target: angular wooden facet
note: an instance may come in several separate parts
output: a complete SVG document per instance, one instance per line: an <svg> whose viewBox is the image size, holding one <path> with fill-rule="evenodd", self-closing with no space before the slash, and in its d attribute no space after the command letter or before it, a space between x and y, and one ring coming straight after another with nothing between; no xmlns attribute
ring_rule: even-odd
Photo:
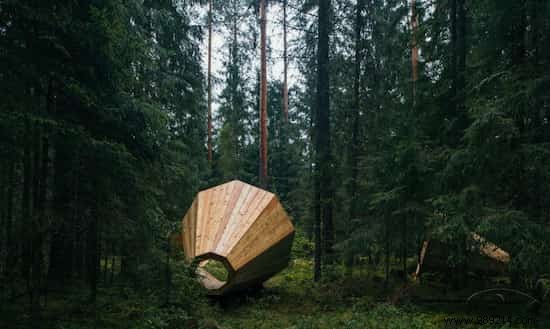
<svg viewBox="0 0 550 329"><path fill-rule="evenodd" d="M471 271L496 275L503 274L507 271L511 260L510 254L485 238L474 232L470 232L467 242L468 250L468 267ZM423 271L430 271L451 270L448 264L449 254L449 246L446 244L437 240L427 240L423 242L420 254L420 258L414 276L419 277Z"/></svg>
<svg viewBox="0 0 550 329"><path fill-rule="evenodd" d="M202 267L206 262L199 262L198 273L204 287L212 294L221 294L251 287L260 284L287 266L294 234L294 228L286 212L274 194L240 181L231 182L199 192L183 219L182 228L182 241L186 260L190 262L196 260L200 261L209 259L221 262L228 270L228 279L224 282L217 279Z"/></svg>

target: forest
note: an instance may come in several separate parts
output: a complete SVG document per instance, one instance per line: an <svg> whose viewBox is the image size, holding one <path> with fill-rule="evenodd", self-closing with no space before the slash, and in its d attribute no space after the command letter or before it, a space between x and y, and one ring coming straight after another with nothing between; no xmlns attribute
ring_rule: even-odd
<svg viewBox="0 0 550 329"><path fill-rule="evenodd" d="M523 328L550 328L550 0L0 0L0 328L91 329L276 329ZM180 242L171 240L198 192L236 179L275 193L296 228L288 266L257 289L220 297L209 297L197 279L197 263L186 261Z"/></svg>

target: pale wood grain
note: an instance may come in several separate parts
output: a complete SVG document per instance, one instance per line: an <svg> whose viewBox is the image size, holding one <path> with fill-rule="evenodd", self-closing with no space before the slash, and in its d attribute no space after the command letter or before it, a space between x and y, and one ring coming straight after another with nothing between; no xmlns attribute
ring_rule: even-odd
<svg viewBox="0 0 550 329"><path fill-rule="evenodd" d="M269 192L239 181L233 181L199 192L182 220L182 242L187 262L197 259L202 260L199 264L199 276L205 288L212 294L220 294L260 283L285 267L288 261L294 233L294 228L286 212L275 195ZM227 282L216 281L200 264L207 264L206 259L215 259L222 262L227 269L229 274Z"/></svg>

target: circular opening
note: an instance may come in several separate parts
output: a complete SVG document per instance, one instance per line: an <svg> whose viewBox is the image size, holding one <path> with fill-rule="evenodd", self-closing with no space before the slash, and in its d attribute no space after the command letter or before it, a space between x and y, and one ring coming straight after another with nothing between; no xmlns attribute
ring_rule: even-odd
<svg viewBox="0 0 550 329"><path fill-rule="evenodd" d="M210 290L218 289L225 285L229 277L229 272L226 267L223 263L217 260L211 259L207 259L200 262L198 266L197 270L202 282L204 287Z"/></svg>

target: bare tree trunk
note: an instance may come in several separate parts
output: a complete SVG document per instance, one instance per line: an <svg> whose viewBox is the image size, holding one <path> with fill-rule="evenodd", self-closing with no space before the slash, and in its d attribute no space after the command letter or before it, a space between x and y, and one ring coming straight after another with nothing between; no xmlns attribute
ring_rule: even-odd
<svg viewBox="0 0 550 329"><path fill-rule="evenodd" d="M23 250L24 254L23 259L23 272L26 282L26 287L29 293L30 303L32 304L31 284L32 264L32 234L34 230L33 228L32 215L32 185L33 181L32 172L32 151L33 131L30 118L31 114L30 104L25 119L25 132L23 156L23 190L21 203L22 215L22 223L24 223L24 231L26 234L22 237L23 241ZM34 90L30 88L29 93L30 99L34 99Z"/></svg>
<svg viewBox="0 0 550 329"><path fill-rule="evenodd" d="M451 132L451 140L454 145L459 143L467 123L467 119L465 103L466 47L466 12L464 0L451 0L450 21L451 38L450 51L451 51L450 58L451 74L452 78L451 83L451 97L453 106L451 107L453 111L449 116L455 120L454 126Z"/></svg>
<svg viewBox="0 0 550 329"><path fill-rule="evenodd" d="M259 177L261 186L266 188L268 183L268 171L267 156L268 152L267 147L268 147L267 142L268 135L267 128L267 75L266 40L267 37L266 32L267 15L266 14L267 7L266 6L266 0L260 0L260 19L261 39L260 43L261 51L261 65L260 72L261 76L260 89L260 173Z"/></svg>
<svg viewBox="0 0 550 329"><path fill-rule="evenodd" d="M321 225L321 215L320 192L320 186L319 173L316 167L314 175L314 223L313 227L314 239L314 281L318 281L321 279L322 265L322 248Z"/></svg>
<svg viewBox="0 0 550 329"><path fill-rule="evenodd" d="M317 163L320 169L320 198L322 223L323 245L323 252L327 261L332 261L331 257L333 253L334 231L332 216L332 172L331 163L332 165L330 138L330 104L329 71L329 45L331 0L321 0L319 4L319 29L318 52L318 94L317 137L318 149L317 153L318 157Z"/></svg>
<svg viewBox="0 0 550 329"><path fill-rule="evenodd" d="M9 176L3 161L0 164L0 169L2 169L0 179L0 228L6 227L7 219L7 201L8 197L9 181ZM5 229L0 234L0 255L6 254L7 248L6 242ZM6 268L5 257L0 260L0 285L2 285L5 279L4 275L6 272ZM0 292L0 303L3 296Z"/></svg>
<svg viewBox="0 0 550 329"><path fill-rule="evenodd" d="M97 294L98 266L99 255L98 250L98 239L99 232L98 221L98 216L96 211L92 211L89 226L87 233L86 255L87 275L88 282L90 286L90 298L92 302L95 302Z"/></svg>
<svg viewBox="0 0 550 329"><path fill-rule="evenodd" d="M457 76L458 108L461 118L465 118L465 90L466 84L465 80L466 70L466 15L465 0L457 0L457 38L456 42L457 62Z"/></svg>
<svg viewBox="0 0 550 329"><path fill-rule="evenodd" d="M357 2L355 22L355 57L354 80L354 94L352 114L352 131L351 142L349 145L351 176L349 187L349 199L350 199L348 220L346 229L348 236L351 234L351 228L352 222L357 216L357 191L358 169L359 143L359 116L361 105L360 93L362 60L363 50L362 35L363 25L362 12L364 8L364 0L358 0Z"/></svg>
<svg viewBox="0 0 550 329"><path fill-rule="evenodd" d="M8 173L8 184L6 202L6 215L5 232L6 240L5 269L5 277L7 277L11 284L11 280L8 278L11 276L13 261L13 255L14 251L13 244L13 238L12 229L13 225L14 195L14 190L15 160L12 160L9 166Z"/></svg>
<svg viewBox="0 0 550 329"><path fill-rule="evenodd" d="M283 0L283 51L284 67L283 72L284 76L283 81L283 111L285 122L288 123L289 117L289 106L288 83L288 53L287 30L287 0Z"/></svg>
<svg viewBox="0 0 550 329"><path fill-rule="evenodd" d="M329 35L330 23L329 18L331 5L330 0L319 0L318 49L317 103L315 143L316 158L314 191L315 217L315 256L314 279L319 281L321 274L321 255L324 254L327 258L332 252L333 237L332 210L331 166L330 141L330 127L329 66Z"/></svg>
<svg viewBox="0 0 550 329"><path fill-rule="evenodd" d="M389 289L389 283L390 263L390 254L391 256L390 249L390 220L389 215L388 215L386 210L384 210L385 232L385 280L384 285L385 289Z"/></svg>
<svg viewBox="0 0 550 329"><path fill-rule="evenodd" d="M457 58L457 52L456 54L457 46L457 0L450 0L450 53L450 63L452 79L451 84L451 93L453 108L454 113L451 114L456 114L457 108Z"/></svg>
<svg viewBox="0 0 550 329"><path fill-rule="evenodd" d="M212 19L212 1L214 0L209 0L208 25L209 32L208 33L208 75L207 79L208 87L208 112L207 116L208 124L207 122L208 128L207 136L208 140L208 160L211 165L212 161L212 74L211 70L212 64Z"/></svg>
<svg viewBox="0 0 550 329"><path fill-rule="evenodd" d="M412 61L412 95L413 101L412 103L414 108L416 106L417 98L417 91L418 69L418 56L419 54L417 42L417 38L416 34L418 29L418 19L416 9L416 0L411 0L411 19L412 41L411 59Z"/></svg>
<svg viewBox="0 0 550 329"><path fill-rule="evenodd" d="M407 243L408 237L408 223L407 216L405 216L403 226L403 238L402 242L403 244L402 248L403 246L402 252L403 250L402 257L402 267L403 271L402 276L403 274L403 280L405 280L406 282L407 276L407 265L408 247Z"/></svg>

